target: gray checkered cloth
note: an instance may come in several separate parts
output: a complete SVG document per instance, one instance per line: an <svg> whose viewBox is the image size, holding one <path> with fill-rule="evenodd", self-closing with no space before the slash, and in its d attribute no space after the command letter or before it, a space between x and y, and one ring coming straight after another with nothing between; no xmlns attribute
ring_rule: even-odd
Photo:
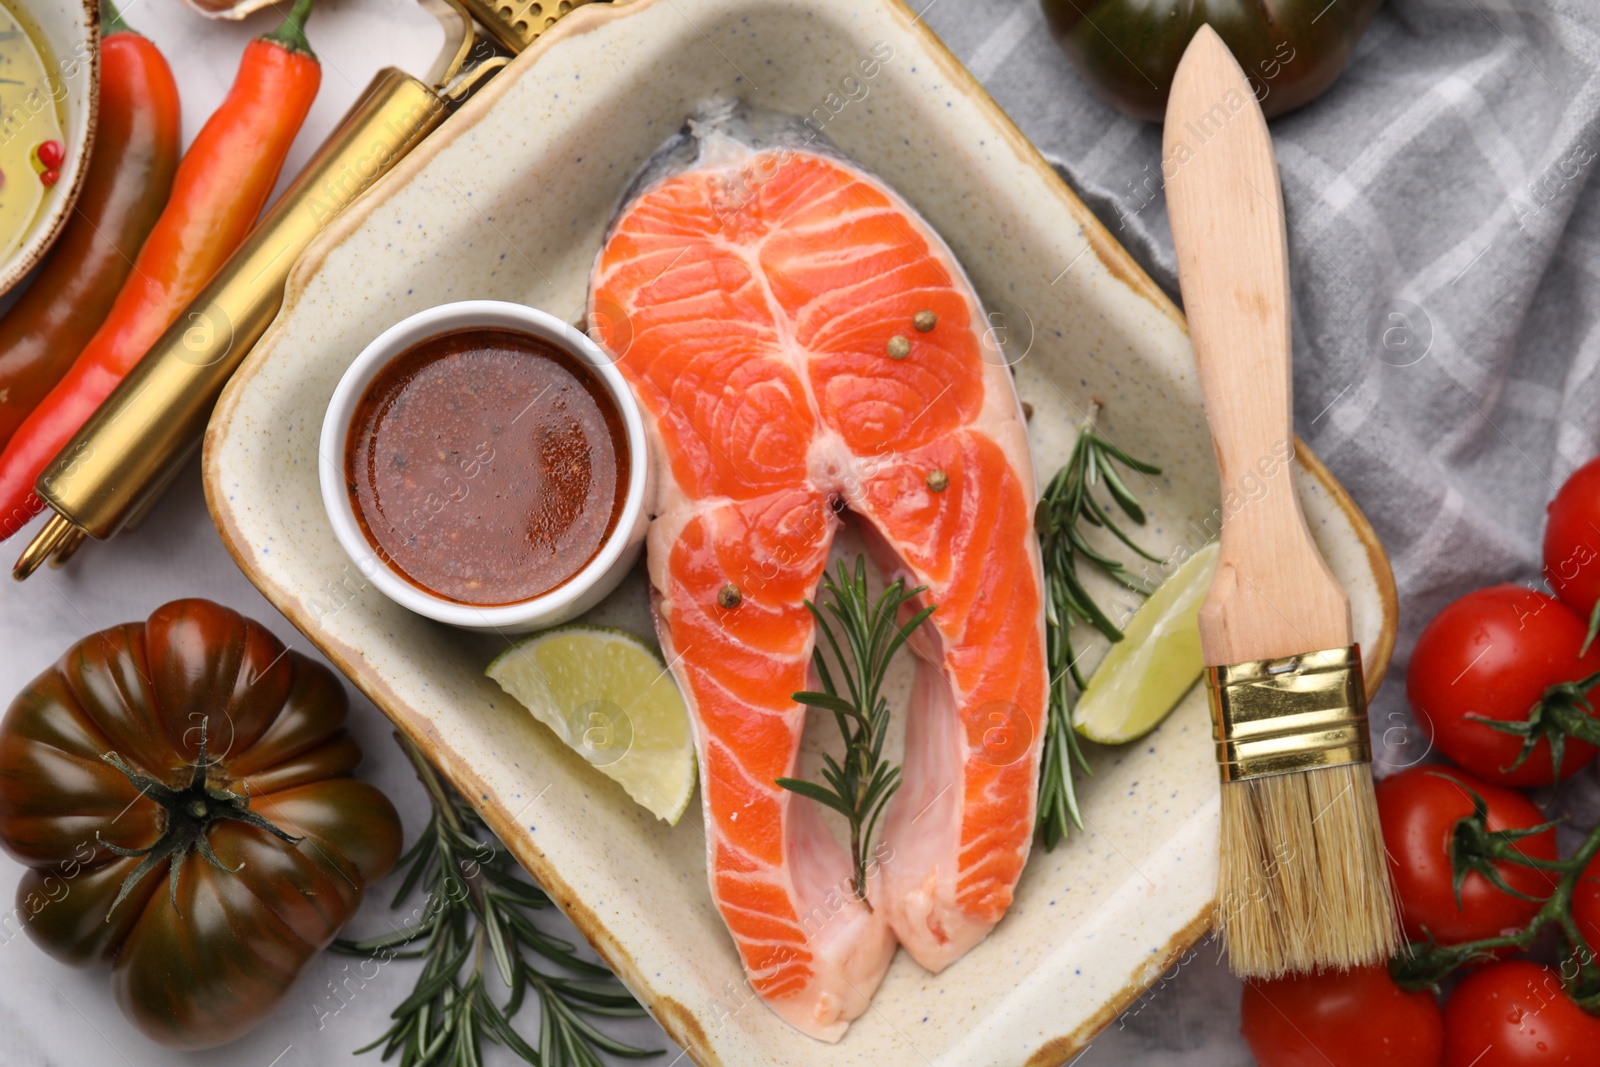
<svg viewBox="0 0 1600 1067"><path fill-rule="evenodd" d="M1401 630L1393 674L1373 706L1374 735L1388 740L1377 771L1415 762L1423 742L1411 727L1400 680L1417 632L1440 607L1471 588L1505 580L1537 583L1545 505L1568 472L1600 451L1600 193L1590 180L1600 165L1600 5L1591 0L1387 0L1338 83L1316 103L1272 122L1290 230L1297 429L1361 505L1390 553L1401 597ZM1123 117L1096 97L1053 43L1036 0L936 0L924 17L1145 268L1175 298L1178 292L1169 223L1159 186L1161 129ZM1248 1064L1251 1058L1237 1034L1237 986L1206 947L1167 976L1083 1055L1082 1064ZM1558 806L1588 824L1600 813L1600 777L1593 768L1563 788Z"/></svg>

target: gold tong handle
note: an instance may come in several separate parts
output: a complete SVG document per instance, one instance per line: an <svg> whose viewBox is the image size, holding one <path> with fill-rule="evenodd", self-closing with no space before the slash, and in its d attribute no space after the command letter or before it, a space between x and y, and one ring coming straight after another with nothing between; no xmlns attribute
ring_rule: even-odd
<svg viewBox="0 0 1600 1067"><path fill-rule="evenodd" d="M116 534L161 491L198 442L215 401L230 376L271 322L283 301L285 280L299 255L343 207L372 185L445 117L445 102L423 83L395 68L381 71L300 176L223 267L37 479L36 492L53 509L87 535L103 540ZM61 551L70 541L57 539L49 552L36 540L13 573L38 566L39 556ZM58 528L53 520L44 533Z"/></svg>
<svg viewBox="0 0 1600 1067"><path fill-rule="evenodd" d="M448 107L460 103L510 60L496 49L517 55L565 15L591 0L422 0L446 26L447 45L430 77L436 89L396 69L381 70L301 175L238 250L36 481L36 493L56 512L19 557L12 574L23 580L47 560L58 567L89 537L108 539L151 507L198 444L213 405L228 379L279 312L289 271L313 238L353 199L372 186L444 119ZM480 23L494 43L478 34Z"/></svg>
<svg viewBox="0 0 1600 1067"><path fill-rule="evenodd" d="M520 53L561 18L591 0L462 0L474 18L488 30L503 47L514 53Z"/></svg>
<svg viewBox="0 0 1600 1067"><path fill-rule="evenodd" d="M1218 460L1223 520L1219 558L1213 584L1199 614L1204 661L1213 665L1270 659L1349 645L1353 641L1348 600L1314 545L1301 510L1293 473L1288 264L1285 221L1276 163L1265 120L1245 74L1214 29L1201 27L1176 71L1164 129L1163 168L1184 304L1195 349L1200 386Z"/></svg>

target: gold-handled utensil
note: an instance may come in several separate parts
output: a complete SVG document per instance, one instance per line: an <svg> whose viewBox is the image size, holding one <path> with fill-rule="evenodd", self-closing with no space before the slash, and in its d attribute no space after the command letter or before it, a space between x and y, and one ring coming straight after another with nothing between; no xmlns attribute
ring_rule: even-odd
<svg viewBox="0 0 1600 1067"><path fill-rule="evenodd" d="M1176 74L1164 126L1163 171L1184 301L1219 468L1224 516L1216 575L1199 617L1222 788L1218 921L1235 972L1256 977L1383 962L1399 947L1400 939L1376 811L1359 649L1354 645L1349 601L1311 538L1294 483L1287 241L1277 167L1265 121L1245 75L1218 34L1204 26L1191 41Z"/></svg>
<svg viewBox="0 0 1600 1067"><path fill-rule="evenodd" d="M373 186L445 119L450 111L506 63L562 17L590 0L423 0L447 24L447 44L429 84L393 67L380 71L306 167L241 246L39 476L34 490L53 513L15 563L12 576L22 581L48 560L59 567L89 538L110 539L152 507L201 440L207 419L227 380L264 333L282 305L285 281L299 255L341 210Z"/></svg>

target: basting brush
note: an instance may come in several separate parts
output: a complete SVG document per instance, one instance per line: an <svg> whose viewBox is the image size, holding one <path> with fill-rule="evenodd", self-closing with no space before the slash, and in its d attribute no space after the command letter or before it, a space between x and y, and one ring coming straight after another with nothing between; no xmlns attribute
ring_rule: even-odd
<svg viewBox="0 0 1600 1067"><path fill-rule="evenodd" d="M1385 961L1401 945L1376 809L1362 672L1346 596L1312 540L1294 484L1287 245L1281 194L1271 140L1251 85L1219 35L1204 26L1190 43L1175 76L1164 125L1163 169L1182 291L1220 474L1223 518L1217 573L1198 617L1223 792L1217 918L1233 971L1252 978Z"/></svg>

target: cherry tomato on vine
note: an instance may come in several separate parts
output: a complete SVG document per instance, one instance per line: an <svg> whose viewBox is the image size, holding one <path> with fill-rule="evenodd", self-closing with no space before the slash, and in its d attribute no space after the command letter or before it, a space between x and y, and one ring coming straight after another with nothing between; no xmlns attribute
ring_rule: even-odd
<svg viewBox="0 0 1600 1067"><path fill-rule="evenodd" d="M1562 601L1588 623L1600 598L1600 457L1582 466L1568 478L1547 508L1547 525L1543 545L1544 574L1550 587Z"/></svg>
<svg viewBox="0 0 1600 1067"><path fill-rule="evenodd" d="M1473 792L1487 805L1482 827L1488 832L1525 830L1545 823L1543 813L1523 795L1444 767L1420 766L1387 777L1377 784L1378 812L1407 940L1420 941L1430 934L1441 943L1450 944L1492 937L1524 927L1541 907L1541 900L1524 900L1501 890L1480 870L1470 870L1462 883L1459 909L1455 899L1452 848L1461 838L1457 824L1474 814ZM1506 860L1491 865L1507 886L1530 897L1544 898L1551 892L1554 880L1544 873ZM1533 858L1553 860L1558 856L1554 827L1515 842L1514 849Z"/></svg>
<svg viewBox="0 0 1600 1067"><path fill-rule="evenodd" d="M1332 971L1246 983L1241 1002L1241 1032L1260 1067L1366 1067L1380 1063L1392 1067L1438 1067L1444 1040L1440 1009L1431 993L1401 991L1383 966L1344 971Z"/></svg>
<svg viewBox="0 0 1600 1067"><path fill-rule="evenodd" d="M1600 1058L1600 1020L1583 1012L1565 993L1558 972L1525 959L1495 963L1464 977L1444 1006L1444 1067L1576 1067L1595 1064Z"/></svg>
<svg viewBox="0 0 1600 1067"><path fill-rule="evenodd" d="M1600 960L1600 856L1588 864L1573 891L1571 904L1573 917L1580 933L1588 943L1590 955Z"/></svg>
<svg viewBox="0 0 1600 1067"><path fill-rule="evenodd" d="M1551 695L1551 687L1578 681L1600 671L1600 641L1580 656L1587 624L1557 599L1516 585L1502 584L1467 594L1441 610L1419 636L1407 673L1407 697L1419 722L1446 756L1486 781L1515 786L1548 785L1554 780L1550 739L1546 734L1564 720L1583 730L1600 731L1600 722L1578 704L1576 687ZM1594 758L1597 747L1575 737L1563 736L1560 778L1567 779ZM1519 765L1526 739L1476 720L1474 716L1509 724L1526 724L1536 705L1541 705L1541 728L1534 731L1532 747ZM1590 691L1590 701L1600 696L1599 687Z"/></svg>

